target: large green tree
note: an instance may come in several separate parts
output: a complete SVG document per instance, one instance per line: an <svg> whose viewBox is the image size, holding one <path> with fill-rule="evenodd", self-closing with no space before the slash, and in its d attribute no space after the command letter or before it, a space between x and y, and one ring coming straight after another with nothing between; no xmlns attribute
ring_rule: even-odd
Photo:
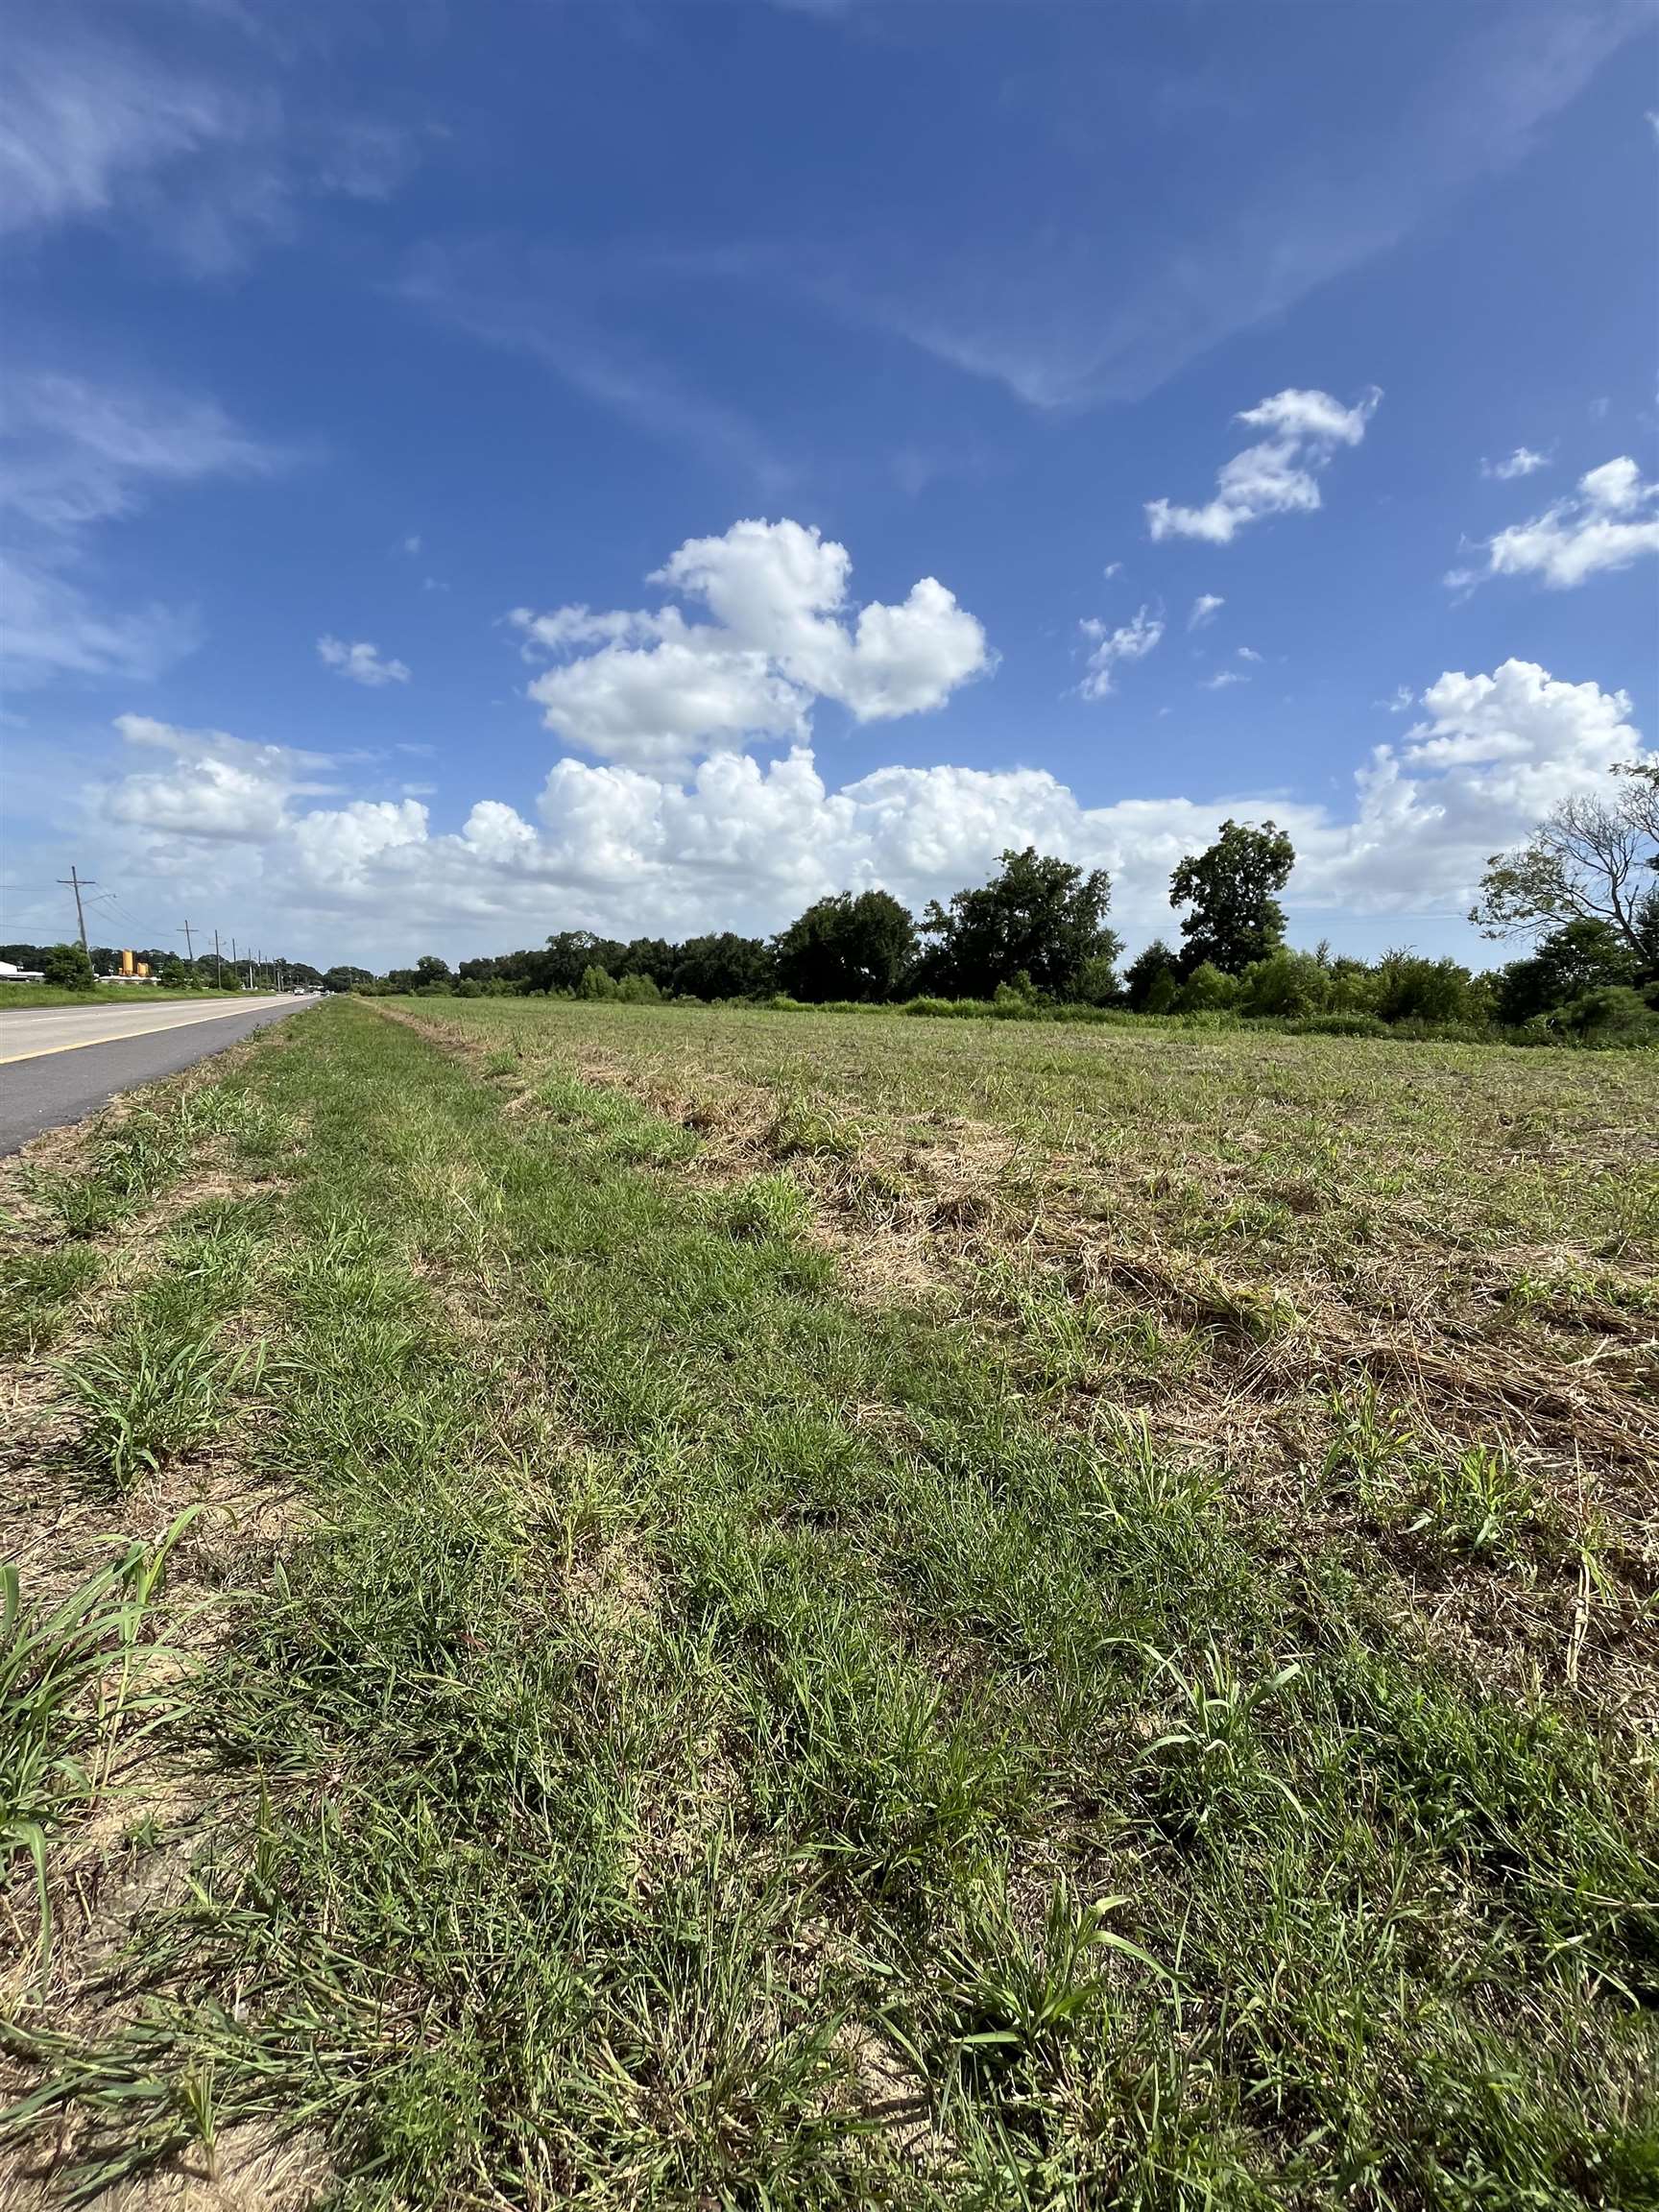
<svg viewBox="0 0 1659 2212"><path fill-rule="evenodd" d="M96 979L91 962L84 949L80 944L59 944L46 950L42 962L43 983L54 988L92 992L96 987Z"/></svg>
<svg viewBox="0 0 1659 2212"><path fill-rule="evenodd" d="M1074 998L1086 970L1097 982L1099 959L1116 962L1121 942L1104 922L1110 903L1110 878L1103 870L1090 871L1029 848L1004 851L999 872L988 884L957 892L946 906L930 902L922 927L930 944L923 969L929 987L961 997L987 998L1025 974L1036 989L1061 999Z"/></svg>
<svg viewBox="0 0 1659 2212"><path fill-rule="evenodd" d="M687 940L679 947L671 980L674 992L708 999L764 996L776 988L776 966L771 948L762 940L742 937L729 931Z"/></svg>
<svg viewBox="0 0 1659 2212"><path fill-rule="evenodd" d="M1214 843L1198 854L1185 857L1170 876L1170 904L1190 908L1182 919L1182 972L1190 974L1206 962L1226 974L1237 975L1253 963L1268 956L1284 942L1286 917L1274 895L1287 882L1296 856L1289 837L1269 819L1258 827L1227 820Z"/></svg>
<svg viewBox="0 0 1659 2212"><path fill-rule="evenodd" d="M914 961L917 939L913 917L899 901L883 890L874 889L825 898L812 904L775 940L780 983L785 991L804 1000L880 1000L891 997Z"/></svg>
<svg viewBox="0 0 1659 2212"><path fill-rule="evenodd" d="M1608 789L1575 794L1551 808L1523 847L1491 857L1470 918L1489 938L1542 937L1574 921L1603 923L1614 931L1645 974L1659 967L1659 761L1621 763Z"/></svg>

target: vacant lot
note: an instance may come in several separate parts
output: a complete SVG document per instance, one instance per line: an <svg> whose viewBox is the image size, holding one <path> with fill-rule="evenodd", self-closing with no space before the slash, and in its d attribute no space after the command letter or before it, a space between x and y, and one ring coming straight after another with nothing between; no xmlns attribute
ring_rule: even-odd
<svg viewBox="0 0 1659 2212"><path fill-rule="evenodd" d="M720 2206L1609 2206L1659 2201L1659 1072L1650 1059L1174 1032L438 999L323 1007L12 1172L8 1344L34 1352L10 1383L19 1575L0 1646L0 1800L20 1962L4 1988L17 2111L0 2190L51 2202L156 2169L132 2200L227 2204Z"/></svg>

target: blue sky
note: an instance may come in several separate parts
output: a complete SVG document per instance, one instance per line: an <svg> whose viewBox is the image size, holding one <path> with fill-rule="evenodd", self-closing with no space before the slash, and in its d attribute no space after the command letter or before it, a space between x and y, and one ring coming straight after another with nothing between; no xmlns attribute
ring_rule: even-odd
<svg viewBox="0 0 1659 2212"><path fill-rule="evenodd" d="M1461 919L1484 856L1659 728L1654 648L1654 292L1659 21L1651 5L1530 0L1143 0L1088 6L909 1L264 6L251 0L10 1L12 128L0 145L7 315L6 938L59 936L71 859L108 892L96 934L161 944L191 923L319 960L465 956L580 925L625 932L777 926L822 891L878 880L915 902L985 877L1002 846L1030 841L1112 871L1126 937L1168 927L1167 872L1230 811L1286 823L1298 846L1292 932L1367 952L1397 942L1488 956Z"/></svg>

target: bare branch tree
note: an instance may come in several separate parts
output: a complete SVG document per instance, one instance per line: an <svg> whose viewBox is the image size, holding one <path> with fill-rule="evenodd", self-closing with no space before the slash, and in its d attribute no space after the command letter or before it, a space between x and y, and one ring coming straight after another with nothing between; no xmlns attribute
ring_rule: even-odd
<svg viewBox="0 0 1659 2212"><path fill-rule="evenodd" d="M1614 774L1627 781L1623 800L1624 808L1653 848L1647 864L1650 869L1659 870L1659 760L1623 762L1615 766Z"/></svg>
<svg viewBox="0 0 1659 2212"><path fill-rule="evenodd" d="M1482 879L1480 900L1469 917L1488 937L1538 936L1572 920L1596 920L1611 926L1645 966L1654 957L1653 936L1659 916L1650 874L1659 863L1659 763L1623 763L1614 771L1623 781L1612 796L1577 794L1556 805L1524 847L1492 857Z"/></svg>

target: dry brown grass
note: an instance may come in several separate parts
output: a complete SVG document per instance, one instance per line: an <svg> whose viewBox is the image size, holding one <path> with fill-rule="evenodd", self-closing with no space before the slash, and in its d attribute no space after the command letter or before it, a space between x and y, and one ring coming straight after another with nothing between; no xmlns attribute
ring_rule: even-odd
<svg viewBox="0 0 1659 2212"><path fill-rule="evenodd" d="M551 1079L622 1092L698 1141L693 1156L662 1171L712 1190L782 1170L811 1201L813 1228L857 1299L940 1301L1014 1361L1058 1420L1105 1431L1144 1421L1158 1444L1217 1467L1239 1512L1270 1515L1287 1547L1328 1546L1368 1560L1381 1599L1486 1680L1556 1680L1647 1728L1659 1724L1659 1085L1644 1057L1376 1046L1346 1041L1086 1031L839 1017L443 1000L385 1009L492 1071L519 1114L535 1112ZM1425 1525L1408 1500L1383 1511L1331 1472L1353 1407L1379 1405L1427 1468L1496 1452L1535 1502L1501 1545L1469 1546Z"/></svg>

